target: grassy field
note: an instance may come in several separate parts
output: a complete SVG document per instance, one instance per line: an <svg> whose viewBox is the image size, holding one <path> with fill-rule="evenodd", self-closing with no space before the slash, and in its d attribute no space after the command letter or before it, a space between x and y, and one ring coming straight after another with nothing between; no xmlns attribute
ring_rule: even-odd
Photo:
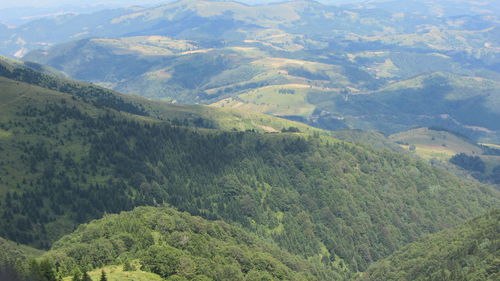
<svg viewBox="0 0 500 281"><path fill-rule="evenodd" d="M160 281L164 280L159 275L152 273L139 270L128 271L124 271L123 266L107 266L93 271L87 272L93 281L98 281L101 277L102 271L104 271L106 275L108 281ZM73 277L69 276L63 279L63 281L71 281Z"/></svg>
<svg viewBox="0 0 500 281"><path fill-rule="evenodd" d="M392 135L388 138L398 144L401 148L414 153L418 156L442 167L462 177L469 177L472 175L484 183L496 184L487 178L494 178L493 171L495 167L500 166L500 156L492 155L485 155L485 152L481 146L465 139L445 131L440 131L430 130L426 128L419 128ZM471 156L476 156L480 158L484 164L484 171L477 173L464 170L459 167L452 164L449 160L454 156L461 153ZM500 145L490 144L480 144L494 148L500 148Z"/></svg>
<svg viewBox="0 0 500 281"><path fill-rule="evenodd" d="M432 159L447 160L456 154L463 153L474 155L481 155L483 152L480 147L460 137L454 135L448 132L431 130L426 128L419 128L417 129L411 130L395 134L390 136L390 139L397 143L406 150L409 150L411 145L415 146L415 153L425 159Z"/></svg>

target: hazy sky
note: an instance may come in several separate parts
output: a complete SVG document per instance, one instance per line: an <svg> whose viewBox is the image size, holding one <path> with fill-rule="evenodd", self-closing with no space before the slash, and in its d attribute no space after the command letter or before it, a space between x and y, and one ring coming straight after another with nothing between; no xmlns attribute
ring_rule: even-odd
<svg viewBox="0 0 500 281"><path fill-rule="evenodd" d="M177 1L175 0L0 0L0 24L5 24L13 26L18 26L40 17L68 12L85 13L89 13L104 9L112 8L125 7L137 5L144 6L152 6ZM234 0L250 4L258 4L278 2L284 2L288 0ZM342 4L363 1L361 0L315 0L317 1L330 4Z"/></svg>
<svg viewBox="0 0 500 281"><path fill-rule="evenodd" d="M94 5L109 5L126 6L142 4L144 5L169 2L164 0L75 0L12 0L0 0L0 9L4 8L23 7L53 8L60 6L75 5L75 6Z"/></svg>
<svg viewBox="0 0 500 281"><path fill-rule="evenodd" d="M75 6L95 5L114 6L148 5L155 4L171 2L175 0L0 0L0 9L8 8L21 7L53 8L70 5ZM274 2L282 2L285 0L236 0L250 4L256 4ZM341 3L352 2L356 2L356 0L329 0L321 1L318 2L336 2Z"/></svg>

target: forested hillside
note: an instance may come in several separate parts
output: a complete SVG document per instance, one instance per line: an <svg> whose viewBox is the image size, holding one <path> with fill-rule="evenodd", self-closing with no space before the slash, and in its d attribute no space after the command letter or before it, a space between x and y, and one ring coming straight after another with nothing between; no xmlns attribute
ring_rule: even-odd
<svg viewBox="0 0 500 281"><path fill-rule="evenodd" d="M354 271L363 270L371 263L425 234L458 224L472 215L477 215L498 203L498 194L490 188L462 180L410 157L386 151L377 151L329 138L296 133L263 134L252 132L222 132L217 130L186 128L146 116L140 103L131 103L110 92L100 92L100 88L78 84L81 88L73 94L65 88L68 95L3 77L1 81L3 106L0 117L0 147L2 151L1 182L3 192L0 208L0 236L42 248L49 248L51 243L81 224L102 215L131 209L136 206L168 203L181 210L210 219L220 219L237 224L275 242L290 253L322 260L327 265L341 260ZM6 68L7 77L17 78L11 73L24 73L19 70ZM60 85L69 86L68 82L59 79ZM42 86L56 88L31 79Z"/></svg>
<svg viewBox="0 0 500 281"><path fill-rule="evenodd" d="M141 270L154 273L168 280L313 280L342 280L349 276L349 271L341 262L327 266L319 260L308 260L289 253L268 242L262 240L242 229L220 221L209 221L166 207L141 207L129 212L125 212L118 215L109 215L104 218L81 226L73 233L56 242L51 250L43 256L58 265L59 275L70 276L79 271L86 271L112 264L124 265L128 271Z"/></svg>
<svg viewBox="0 0 500 281"><path fill-rule="evenodd" d="M407 280L418 281L452 281L464 280L471 281L491 281L500 279L499 265L500 243L500 209L495 209L482 216L470 220L464 225L456 228L448 229L406 246L389 257L378 262L369 268L360 280L367 281L403 281Z"/></svg>

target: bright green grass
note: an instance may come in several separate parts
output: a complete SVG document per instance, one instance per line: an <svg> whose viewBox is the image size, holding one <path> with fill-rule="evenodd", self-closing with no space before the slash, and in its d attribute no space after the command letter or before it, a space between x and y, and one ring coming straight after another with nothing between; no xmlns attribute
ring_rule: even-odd
<svg viewBox="0 0 500 281"><path fill-rule="evenodd" d="M91 278L95 281L100 280L102 272L103 270L105 273L108 281L160 281L164 280L160 276L153 273L143 271L139 270L129 271L124 271L122 266L106 266L106 267L89 272L88 273ZM64 278L63 281L71 281L73 277L69 276Z"/></svg>
<svg viewBox="0 0 500 281"><path fill-rule="evenodd" d="M436 131L425 128L419 128L391 135L390 139L396 142L408 143L408 145L401 145L403 148L408 149L410 145L415 145L416 148L415 153L425 159L432 159L447 160L456 154L461 153L465 153L473 155L481 155L483 152L481 148L476 145L450 133L443 131Z"/></svg>
<svg viewBox="0 0 500 281"><path fill-rule="evenodd" d="M12 134L11 132L0 129L0 139L5 138L7 138L11 136Z"/></svg>
<svg viewBox="0 0 500 281"><path fill-rule="evenodd" d="M315 108L315 106L307 102L307 97L309 93L309 89L292 85L278 85L274 86L270 86L250 91L238 97L247 104L251 104L257 107L262 107L262 112L278 115L286 116L289 115L302 116L306 117L311 115ZM294 90L295 94L285 94L278 92L281 90Z"/></svg>

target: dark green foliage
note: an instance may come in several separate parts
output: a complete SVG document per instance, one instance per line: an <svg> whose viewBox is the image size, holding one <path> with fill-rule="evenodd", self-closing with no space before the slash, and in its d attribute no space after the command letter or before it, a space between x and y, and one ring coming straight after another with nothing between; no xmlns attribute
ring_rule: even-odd
<svg viewBox="0 0 500 281"><path fill-rule="evenodd" d="M195 89L211 77L221 72L226 68L228 63L223 55L212 57L210 57L200 54L180 61L178 64L173 67L174 71L174 74L170 82L179 85L184 88L189 89Z"/></svg>
<svg viewBox="0 0 500 281"><path fill-rule="evenodd" d="M277 91L281 94L288 94L292 95L295 94L296 91L293 89L280 89Z"/></svg>
<svg viewBox="0 0 500 281"><path fill-rule="evenodd" d="M258 134L254 132L224 132L183 128L158 120L142 118L102 106L96 107L94 102L65 94L51 92L45 95L28 95L26 101L10 105L8 115L1 115L0 128L14 136L0 139L0 145L7 148L5 154L12 169L0 168L0 177L7 190L0 200L0 235L20 242L47 248L62 235L70 232L79 224L101 216L105 213L115 213L138 206L168 203L183 211L211 219L221 219L238 224L268 239L272 239L291 253L322 261L327 266L336 265L362 271L371 263L425 234L456 224L498 203L498 195L490 189L464 181L409 157L385 151L376 151L340 141L296 134ZM113 261L110 252L102 250L100 259L105 263ZM83 257L87 254L83 250L78 252Z"/></svg>
<svg viewBox="0 0 500 281"><path fill-rule="evenodd" d="M500 254L500 210L496 209L480 217L473 219L466 224L457 228L446 230L428 237L421 241L410 244L387 258L380 261L370 267L360 280L367 281L425 281L455 281L459 280L468 281L489 281L498 280L500 273L498 263L498 258Z"/></svg>
<svg viewBox="0 0 500 281"><path fill-rule="evenodd" d="M141 207L129 212L124 212L118 215L109 215L102 219L81 226L72 234L66 236L54 244L53 249L45 256L56 261L62 274L66 274L80 268L88 270L115 263L120 260L139 260L143 270L155 273L168 280L267 280L302 280L344 280L351 275L344 269L326 265L317 260L311 261L288 253L248 232L220 221L208 221L164 206L162 207ZM100 281L105 276L103 271Z"/></svg>
<svg viewBox="0 0 500 281"><path fill-rule="evenodd" d="M13 258L9 255L6 260L5 257L0 257L0 280L17 281L62 281L54 266L49 260L45 259L38 261L34 260L30 258Z"/></svg>
<svg viewBox="0 0 500 281"><path fill-rule="evenodd" d="M118 110L140 115L146 115L143 109L136 105L126 101L115 93L109 90L89 84L61 79L42 73L36 71L30 68L24 67L17 67L13 68L3 61L0 61L0 76L14 80L43 87L51 90L69 94L82 98L84 100L92 102L95 106L112 108Z"/></svg>
<svg viewBox="0 0 500 281"><path fill-rule="evenodd" d="M72 281L81 281L82 279L82 274L78 271L77 271L73 274Z"/></svg>
<svg viewBox="0 0 500 281"><path fill-rule="evenodd" d="M460 153L455 155L448 161L464 169L474 172L484 173L485 169L485 165L484 163L479 156L470 156L464 153Z"/></svg>
<svg viewBox="0 0 500 281"><path fill-rule="evenodd" d="M496 166L492 171L492 176L491 174L492 181L496 184L500 184L500 165L498 166Z"/></svg>
<svg viewBox="0 0 500 281"><path fill-rule="evenodd" d="M135 269L129 261L125 262L125 263L123 267L124 271L131 271L135 270Z"/></svg>
<svg viewBox="0 0 500 281"><path fill-rule="evenodd" d="M287 128L283 128L281 131L285 133L287 132L292 133L299 133L300 131L300 129L296 127L291 127Z"/></svg>
<svg viewBox="0 0 500 281"><path fill-rule="evenodd" d="M143 265L141 269L155 273L165 278L178 273L180 265L180 258L182 253L181 251L169 246L162 246L158 245L156 246L152 246L145 251L142 257L141 261Z"/></svg>
<svg viewBox="0 0 500 281"><path fill-rule="evenodd" d="M88 274L87 272L84 272L83 277L82 275L81 281L92 281L92 279Z"/></svg>
<svg viewBox="0 0 500 281"><path fill-rule="evenodd" d="M102 270L101 274L100 281L107 281L107 279L106 274L104 270Z"/></svg>
<svg viewBox="0 0 500 281"><path fill-rule="evenodd" d="M312 72L304 68L300 67L291 67L286 69L287 70L289 75L297 76L306 78L312 80L330 80L330 77L326 74L322 72Z"/></svg>

